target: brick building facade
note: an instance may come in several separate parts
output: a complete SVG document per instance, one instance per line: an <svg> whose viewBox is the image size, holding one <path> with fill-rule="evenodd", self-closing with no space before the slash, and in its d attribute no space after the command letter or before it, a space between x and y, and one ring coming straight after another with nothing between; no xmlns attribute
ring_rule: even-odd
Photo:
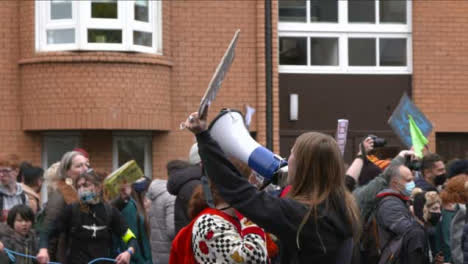
<svg viewBox="0 0 468 264"><path fill-rule="evenodd" d="M0 59L0 93L3 102L0 107L0 148L2 152L18 153L22 159L38 164L48 165L57 159L54 149L63 150L64 146L80 146L88 151L94 167L110 171L120 163L120 146L144 150L145 168L148 164L153 177L166 178L165 165L169 160L177 158L186 159L194 138L188 131L179 131L179 125L191 112L195 111L215 69L237 28L241 33L236 52L236 58L211 109L209 118L213 118L220 109L226 107L244 110L247 104L257 109L251 124L251 131L256 132L258 141L264 144L266 139L265 38L265 6L263 1L162 1L160 5L160 36L163 50L158 54L143 52L89 51L38 51L37 36L38 32L37 23L38 7L34 1L0 1L0 14L1 52ZM278 135L278 85L275 65L273 77L274 135ZM279 138L274 136L274 146L279 147ZM134 145L141 139L146 142L141 146ZM272 48L276 51L276 41Z"/></svg>
<svg viewBox="0 0 468 264"><path fill-rule="evenodd" d="M359 143L366 135L373 134L386 138L393 153L403 146L391 129L387 122L403 93L408 93L433 124L434 128L429 138L431 150L440 153L447 159L468 157L468 105L465 101L468 97L466 66L467 48L465 42L468 3L457 1L294 1L279 1L279 44L280 130L281 154L286 156L296 136L304 131L317 130L331 134L335 133L337 119L344 118L350 121L345 157L349 162L356 152ZM290 120L290 95L298 96L298 120Z"/></svg>
<svg viewBox="0 0 468 264"><path fill-rule="evenodd" d="M202 95L235 30L241 29L236 58L211 109L210 119L223 107L242 109L248 104L256 109L251 128L260 143L265 144L267 131L265 49L265 1L158 1L159 21L152 33L159 34L160 46L158 52L117 51L88 48L92 45L66 50L44 50L38 40L43 29L37 27L42 16L49 16L38 9L37 1L0 1L0 93L2 100L0 107L0 148L2 152L18 153L22 159L46 166L57 159L57 153L74 146L84 147L89 153L94 167L110 171L120 163L120 147L141 150L146 169L153 177L166 178L164 167L167 161L177 158L185 159L194 138L189 132L179 130L179 124L191 112L196 110ZM381 38L397 33L408 40L407 63L402 71L393 71L377 74L373 69L355 72L340 68L324 73L319 68L284 71L280 62L282 36L291 37L295 34L329 38L335 35L341 40L354 34L353 30L343 33L342 28L325 23L318 27L295 24L284 27L280 17L282 1L272 1L273 101L273 146L275 151L287 155L296 135L306 130L317 130L334 134L337 118L348 118L351 125L346 154L352 155L360 139L369 133L376 133L389 139L391 145L401 146L386 122L402 93L406 91L434 124L434 131L430 137L431 147L449 158L451 152L461 157L468 148L468 111L465 67L466 49L464 42L468 3L452 0L438 1L411 1L407 9L406 30L399 27L367 32ZM299 93L299 121L289 121L290 93ZM316 5L307 11L309 24L321 19ZM291 10L320 3L316 1L293 0ZM338 10L349 10L348 1L336 1ZM376 10L387 8L383 0L379 6L375 5ZM335 18L340 24L344 19L341 15ZM357 11L364 12L367 6L360 6ZM330 11L330 6L319 7L326 11ZM365 18L348 17L360 21ZM345 18L354 11L348 11ZM322 19L334 19L329 16Z"/></svg>
<svg viewBox="0 0 468 264"><path fill-rule="evenodd" d="M453 158L452 153L459 154L455 156L468 158L468 88L467 84L468 78L468 69L467 64L468 48L466 44L468 25L468 17L466 13L468 6L468 2L452 0L448 1L413 1L413 61L414 68L413 75L413 93L415 102L433 123L435 127L430 139L431 147L449 158ZM445 16L449 11L450 17Z"/></svg>

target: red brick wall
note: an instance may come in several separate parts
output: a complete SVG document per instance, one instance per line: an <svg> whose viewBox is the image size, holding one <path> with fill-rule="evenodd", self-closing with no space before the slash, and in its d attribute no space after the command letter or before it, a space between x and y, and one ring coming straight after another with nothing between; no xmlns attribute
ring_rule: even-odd
<svg viewBox="0 0 468 264"><path fill-rule="evenodd" d="M16 153L23 159L39 164L40 160L40 137L34 134L26 133L21 130L21 109L19 105L20 94L18 89L20 84L19 75L19 68L17 64L20 54L19 45L20 41L19 36L18 1L0 1L0 35L0 71L0 96L1 100L0 109L0 151L8 153Z"/></svg>
<svg viewBox="0 0 468 264"><path fill-rule="evenodd" d="M264 144L266 139L265 114L265 84L264 1L163 1L163 56L143 54L111 52L57 52L35 53L34 1L0 1L0 21L4 26L0 27L1 35L10 37L0 40L3 45L0 70L1 74L0 94L9 101L0 107L4 122L0 126L0 147L17 152L36 163L40 163L42 131L53 130L85 130L82 134L83 147L89 151L93 165L97 168L108 170L112 165L112 129L153 131L153 177L166 178L165 165L170 159L180 158L186 159L194 138L188 131L179 131L179 125L191 112L195 111L215 69L236 29L241 29L235 60L211 109L210 120L224 107L235 108L244 111L246 103L258 110L252 119L251 130L257 131L259 142ZM279 153L278 119L277 40L277 2L273 0L273 27L274 119L274 150ZM94 129L107 129L99 132Z"/></svg>
<svg viewBox="0 0 468 264"><path fill-rule="evenodd" d="M251 130L257 130L259 142L264 144L266 139L265 114L265 94L264 33L264 1L229 1L171 1L171 42L174 66L172 70L171 93L172 118L171 131L160 140L156 140L153 146L155 151L161 151L155 155L153 164L156 168L162 168L162 171L156 171L154 175L165 175L164 165L168 160L178 158L186 159L191 146L195 141L194 137L186 131L178 131L179 123L184 120L190 112L196 111L201 98L217 65L229 43L236 29L241 29L240 37L236 51L236 58L209 113L209 119L214 118L221 108L236 108L245 111L245 104L255 107L257 111L252 120ZM274 81L275 89L275 138L275 149L278 150L278 122L277 77ZM274 63L276 63L276 48L273 53Z"/></svg>
<svg viewBox="0 0 468 264"><path fill-rule="evenodd" d="M167 66L124 63L113 63L70 62L66 63L43 63L23 65L21 70L22 92L23 130L76 129L126 129L130 128L138 130L168 130L170 120L170 100L169 102L170 71Z"/></svg>
<svg viewBox="0 0 468 264"><path fill-rule="evenodd" d="M467 86L468 80L468 70L467 63L468 47L466 43L468 39L468 15L468 2L444 0L445 1L413 1L413 62L414 66L413 83L413 93L416 103L433 123L435 132L468 132L468 90ZM435 148L434 132L431 136L431 149Z"/></svg>

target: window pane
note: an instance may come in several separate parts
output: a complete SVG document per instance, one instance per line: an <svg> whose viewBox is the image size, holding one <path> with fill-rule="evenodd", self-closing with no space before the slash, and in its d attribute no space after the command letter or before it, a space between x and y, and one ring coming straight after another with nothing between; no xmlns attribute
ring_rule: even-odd
<svg viewBox="0 0 468 264"><path fill-rule="evenodd" d="M47 30L47 44L62 44L75 43L75 29L58 29L54 30Z"/></svg>
<svg viewBox="0 0 468 264"><path fill-rule="evenodd" d="M122 43L122 31L120 30L97 29L96 29L88 29L88 42L91 43Z"/></svg>
<svg viewBox="0 0 468 264"><path fill-rule="evenodd" d="M307 65L307 39L304 37L280 37L280 65Z"/></svg>
<svg viewBox="0 0 468 264"><path fill-rule="evenodd" d="M148 15L149 10L148 9L148 0L136 0L134 8L134 14L135 20L146 22L149 22Z"/></svg>
<svg viewBox="0 0 468 264"><path fill-rule="evenodd" d="M407 66L406 59L406 39L380 39L380 66Z"/></svg>
<svg viewBox="0 0 468 264"><path fill-rule="evenodd" d="M311 65L329 65L338 66L338 38L311 38Z"/></svg>
<svg viewBox="0 0 468 264"><path fill-rule="evenodd" d="M376 43L375 39L371 38L351 38L348 40L349 66L376 66Z"/></svg>
<svg viewBox="0 0 468 264"><path fill-rule="evenodd" d="M380 0L380 22L397 23L406 23L406 4L407 6L406 0Z"/></svg>
<svg viewBox="0 0 468 264"><path fill-rule="evenodd" d="M375 1L365 0L348 0L348 22L369 23L375 23Z"/></svg>
<svg viewBox="0 0 468 264"><path fill-rule="evenodd" d="M279 3L279 18L280 22L306 22L306 1L304 0L280 0Z"/></svg>
<svg viewBox="0 0 468 264"><path fill-rule="evenodd" d="M118 6L117 0L93 0L91 4L91 17L94 18L107 18L114 19L118 18L117 4Z"/></svg>
<svg viewBox="0 0 468 264"><path fill-rule="evenodd" d="M51 15L50 19L54 20L57 19L72 19L72 4L70 1L58 0L52 0L51 3Z"/></svg>
<svg viewBox="0 0 468 264"><path fill-rule="evenodd" d="M45 141L45 145L47 164L48 167L54 163L61 160L62 156L67 152L72 150L79 146L79 141L78 137L66 136L46 136Z"/></svg>
<svg viewBox="0 0 468 264"><path fill-rule="evenodd" d="M138 138L117 138L118 158L118 167L122 166L122 165L131 160L135 160L143 172L145 168L145 140Z"/></svg>
<svg viewBox="0 0 468 264"><path fill-rule="evenodd" d="M337 22L338 20L338 0L310 0L310 21L313 22Z"/></svg>
<svg viewBox="0 0 468 264"><path fill-rule="evenodd" d="M152 47L152 33L139 31L133 31L133 41L135 45L140 45L145 46Z"/></svg>

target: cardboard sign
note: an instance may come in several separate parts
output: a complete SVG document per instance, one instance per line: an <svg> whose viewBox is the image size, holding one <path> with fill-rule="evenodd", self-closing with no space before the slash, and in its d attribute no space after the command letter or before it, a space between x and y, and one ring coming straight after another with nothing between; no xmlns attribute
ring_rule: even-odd
<svg viewBox="0 0 468 264"><path fill-rule="evenodd" d="M345 119L339 119L336 133L336 140L339 147L342 155L344 155L345 148L346 144L348 128L349 121Z"/></svg>
<svg viewBox="0 0 468 264"><path fill-rule="evenodd" d="M411 115L413 118L416 124L424 135L427 137L431 132L433 128L433 125L411 100L405 92L398 105L389 119L388 122L392 129L395 133L400 139L407 148L409 148L413 145L412 143L410 131L409 120L408 116Z"/></svg>
<svg viewBox="0 0 468 264"><path fill-rule="evenodd" d="M119 189L122 184L126 183L131 184L144 176L143 172L135 161L136 160L132 160L127 162L111 174L105 178L103 183L104 187L104 194L106 198L113 199L119 195Z"/></svg>
<svg viewBox="0 0 468 264"><path fill-rule="evenodd" d="M235 56L235 50L240 30L238 29L235 33L233 38L230 44L216 70L201 101L198 111L199 114L202 115L207 107L208 107L215 98L218 91L223 81L225 76L234 60Z"/></svg>

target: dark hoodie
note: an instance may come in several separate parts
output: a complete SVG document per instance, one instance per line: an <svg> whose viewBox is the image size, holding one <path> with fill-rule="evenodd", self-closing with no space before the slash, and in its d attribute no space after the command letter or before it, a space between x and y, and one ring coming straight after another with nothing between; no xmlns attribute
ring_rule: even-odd
<svg viewBox="0 0 468 264"><path fill-rule="evenodd" d="M196 186L201 184L200 178L201 180L202 171L200 165L190 165L186 167L172 168L168 168L168 176L167 189L169 193L176 196L174 212L174 216L175 234L177 234L179 230L185 226L190 223L190 219L188 215L188 209L189 201Z"/></svg>
<svg viewBox="0 0 468 264"><path fill-rule="evenodd" d="M308 206L292 199L273 196L265 192L259 191L244 178L229 161L218 145L211 137L208 130L197 135L200 156L204 165L209 178L215 183L216 187L223 199L245 216L264 229L279 238L281 251L280 253L281 263L345 263L351 259L351 252L348 250L343 258L337 259L339 249L345 240L349 242L352 237L352 227L348 220L343 199L331 199L327 209L323 203L318 206L318 215L315 221L313 214L305 224L298 239L301 249L297 248L296 237L301 221L308 210Z"/></svg>

